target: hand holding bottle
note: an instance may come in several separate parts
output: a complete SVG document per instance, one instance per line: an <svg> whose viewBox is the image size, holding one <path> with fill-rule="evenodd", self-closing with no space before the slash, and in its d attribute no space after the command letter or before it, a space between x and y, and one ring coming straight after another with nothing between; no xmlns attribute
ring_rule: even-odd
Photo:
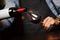
<svg viewBox="0 0 60 40"><path fill-rule="evenodd" d="M54 24L57 25L60 23L60 21L56 19L55 19L52 17L49 16L45 18L42 23L45 29L48 30L51 26L52 25L53 27Z"/></svg>
<svg viewBox="0 0 60 40"><path fill-rule="evenodd" d="M34 14L32 10L31 9L28 13L30 16L31 22L36 24L37 23L42 23L43 26L45 30L47 30L52 27L53 27L54 24L57 25L60 23L59 19L54 19L54 18L49 16L42 20L42 18L40 17L37 16L39 15ZM59 17L60 16L56 17L59 18Z"/></svg>

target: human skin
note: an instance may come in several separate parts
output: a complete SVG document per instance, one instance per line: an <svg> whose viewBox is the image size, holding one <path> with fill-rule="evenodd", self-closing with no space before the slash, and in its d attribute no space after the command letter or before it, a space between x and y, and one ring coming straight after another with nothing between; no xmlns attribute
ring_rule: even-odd
<svg viewBox="0 0 60 40"><path fill-rule="evenodd" d="M52 26L50 25L55 25L53 24L58 25L60 22L60 21L55 19L52 17L49 16L47 17L43 20L42 25L45 27L43 28L47 30Z"/></svg>

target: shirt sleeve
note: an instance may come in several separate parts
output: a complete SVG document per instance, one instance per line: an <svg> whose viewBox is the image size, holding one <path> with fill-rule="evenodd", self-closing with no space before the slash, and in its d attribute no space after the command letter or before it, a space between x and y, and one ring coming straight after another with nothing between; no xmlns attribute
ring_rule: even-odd
<svg viewBox="0 0 60 40"><path fill-rule="evenodd" d="M16 8L19 7L18 1L15 0L11 1L13 0L8 1L10 0L6 0L6 4L5 8L16 7ZM13 16L12 18L10 18L2 20L3 25L2 29L8 28L11 24L12 22L13 24L14 18Z"/></svg>
<svg viewBox="0 0 60 40"><path fill-rule="evenodd" d="M14 19L14 17L10 18L2 20L3 25L2 28L3 29L8 27L13 23Z"/></svg>

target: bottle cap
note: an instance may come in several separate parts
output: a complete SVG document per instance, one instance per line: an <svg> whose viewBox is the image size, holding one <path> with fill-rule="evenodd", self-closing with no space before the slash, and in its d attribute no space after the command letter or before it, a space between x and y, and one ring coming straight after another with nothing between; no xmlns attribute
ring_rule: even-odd
<svg viewBox="0 0 60 40"><path fill-rule="evenodd" d="M28 9L24 8L18 8L17 12L18 11L20 13L22 13L26 11Z"/></svg>

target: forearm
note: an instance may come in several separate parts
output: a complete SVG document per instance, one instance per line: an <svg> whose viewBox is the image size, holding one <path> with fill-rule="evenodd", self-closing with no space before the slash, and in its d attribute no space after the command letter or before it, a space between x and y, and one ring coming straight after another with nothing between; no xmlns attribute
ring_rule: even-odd
<svg viewBox="0 0 60 40"><path fill-rule="evenodd" d="M4 30L6 28L11 27L9 26L13 23L14 19L14 16L13 18L9 18L7 19L1 20L1 24L0 27L1 25L0 30Z"/></svg>

